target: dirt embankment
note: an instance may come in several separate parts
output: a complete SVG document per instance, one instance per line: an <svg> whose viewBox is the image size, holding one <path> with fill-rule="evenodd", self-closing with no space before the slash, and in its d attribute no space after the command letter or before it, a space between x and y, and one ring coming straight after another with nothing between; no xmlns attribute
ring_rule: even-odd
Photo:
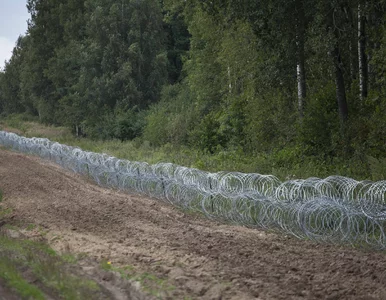
<svg viewBox="0 0 386 300"><path fill-rule="evenodd" d="M129 195L99 187L78 176L37 158L0 150L0 188L4 193L4 204L13 209L15 219L43 226L47 232L46 237L54 249L85 253L92 258L110 260L114 266L129 266L141 274L154 274L159 280L157 295L164 299L253 299L386 299L386 254L378 252L368 252L330 245L323 245L262 231L212 222L201 217L187 214L162 202L137 195Z"/></svg>

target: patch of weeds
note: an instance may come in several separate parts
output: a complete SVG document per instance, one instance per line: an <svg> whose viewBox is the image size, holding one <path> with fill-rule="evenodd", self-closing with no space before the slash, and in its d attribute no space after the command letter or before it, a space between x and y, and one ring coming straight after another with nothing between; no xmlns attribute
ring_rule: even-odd
<svg viewBox="0 0 386 300"><path fill-rule="evenodd" d="M15 129L21 132L21 133L25 133L27 130L26 120L24 115L20 114L12 114L3 119L3 121L4 125L11 128L11 129Z"/></svg>
<svg viewBox="0 0 386 300"><path fill-rule="evenodd" d="M70 274L66 271L65 263L66 261L57 257L49 259L45 262L32 263L31 266L33 271L46 287L54 291L61 297L65 299L90 299L95 298L91 295L96 291L99 291L99 286L93 281L81 278L77 276Z"/></svg>
<svg viewBox="0 0 386 300"><path fill-rule="evenodd" d="M129 265L125 266L121 269L129 273L130 272L134 272L135 268L134 266Z"/></svg>
<svg viewBox="0 0 386 300"><path fill-rule="evenodd" d="M78 253L77 256L77 260L82 260L88 257L89 256L88 253L82 252L80 253Z"/></svg>
<svg viewBox="0 0 386 300"><path fill-rule="evenodd" d="M96 282L79 277L73 265L78 259L72 255L59 256L55 251L45 244L27 240L17 240L11 239L5 236L0 236L0 276L5 280L6 284L15 290L22 297L28 299L44 299L43 294L39 293L39 289L26 283L23 274L29 273L28 277L33 277L35 282L46 292L58 298L79 300L86 299L97 299L100 292L100 288Z"/></svg>
<svg viewBox="0 0 386 300"><path fill-rule="evenodd" d="M51 243L52 242L62 239L62 236L58 235L54 235L51 239Z"/></svg>
<svg viewBox="0 0 386 300"><path fill-rule="evenodd" d="M123 279L132 279L135 273L135 269L134 267L129 265L127 266L121 267L117 267L113 266L111 262L107 260L102 260L100 264L100 266L103 270L107 271L111 271L119 273Z"/></svg>
<svg viewBox="0 0 386 300"><path fill-rule="evenodd" d="M146 292L156 297L160 297L162 296L162 292L169 292L175 290L174 286L168 284L167 280L160 278L157 276L153 274L147 273L146 272L142 274L133 278L133 280L138 281L140 282Z"/></svg>
<svg viewBox="0 0 386 300"><path fill-rule="evenodd" d="M33 241L27 240L15 240L8 238L4 236L0 236L0 254L5 251L12 251L16 253L24 255L24 256L36 254L42 254L52 256L56 256L56 252L45 244L39 243Z"/></svg>
<svg viewBox="0 0 386 300"><path fill-rule="evenodd" d="M174 286L169 284L166 279L161 278L153 274L147 272L143 273L140 273L136 271L134 266L116 267L112 265L110 261L103 260L101 263L101 268L107 271L113 271L119 273L123 279L129 280L136 281L140 283L144 291L153 296L159 298L163 298L164 294L175 290Z"/></svg>
<svg viewBox="0 0 386 300"><path fill-rule="evenodd" d="M8 286L13 289L22 297L28 299L41 300L45 299L43 292L37 287L30 284L25 280L23 278L15 266L12 261L4 257L0 256L0 277L5 280Z"/></svg>
<svg viewBox="0 0 386 300"><path fill-rule="evenodd" d="M110 270L114 271L118 271L118 268L116 268L112 266L110 261L104 260L102 260L100 264L100 265L103 270L110 271Z"/></svg>
<svg viewBox="0 0 386 300"><path fill-rule="evenodd" d="M74 264L78 262L78 257L69 253L66 253L61 256L64 262L66 262L70 264Z"/></svg>
<svg viewBox="0 0 386 300"><path fill-rule="evenodd" d="M9 224L5 224L3 227L10 230L19 230L19 228L17 226Z"/></svg>
<svg viewBox="0 0 386 300"><path fill-rule="evenodd" d="M214 154L187 146L175 144L165 144L161 146L153 146L147 141L141 138L123 142L119 140L95 140L88 138L78 138L71 134L69 128L48 126L38 123L36 118L32 118L25 114L20 115L11 115L0 120L0 127L5 126L7 130L30 137L45 137L57 142L81 148L86 151L103 152L121 159L127 159L131 161L145 161L151 164L162 162L169 162L184 166L193 167L212 172L223 171L235 171L248 173L272 174L284 181L292 178L325 177L333 174L351 177L357 179L366 179L381 180L385 178L386 166L386 156L374 158L369 156L364 159L356 157L337 157L333 158L306 156L303 147L291 145L283 149L280 147L261 152L245 152L242 147L238 147L226 150L219 148Z"/></svg>
<svg viewBox="0 0 386 300"><path fill-rule="evenodd" d="M37 226L35 226L34 229L36 229L39 234L43 237L46 237L48 233L48 230L43 227L39 225Z"/></svg>
<svg viewBox="0 0 386 300"><path fill-rule="evenodd" d="M27 231L31 231L35 229L37 226L34 224L28 224L25 230Z"/></svg>
<svg viewBox="0 0 386 300"><path fill-rule="evenodd" d="M11 214L12 214L13 210L10 208L9 208L2 210L1 208L0 211L0 218L6 217L7 216Z"/></svg>

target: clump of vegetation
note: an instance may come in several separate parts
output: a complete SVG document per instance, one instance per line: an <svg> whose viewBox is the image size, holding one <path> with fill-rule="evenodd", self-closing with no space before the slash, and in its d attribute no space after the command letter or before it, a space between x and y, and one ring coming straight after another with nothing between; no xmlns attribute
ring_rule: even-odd
<svg viewBox="0 0 386 300"><path fill-rule="evenodd" d="M61 143L82 148L84 150L108 154L123 159L127 159L131 161L145 161L149 163L169 162L213 172L222 171L235 171L249 173L272 174L283 180L298 178L318 177L323 178L335 174L351 177L359 180L364 179L381 180L386 177L386 160L381 158L356 156L347 158L331 157L305 156L301 154L303 150L298 147L288 147L284 149L273 151L269 154L263 152L252 155L244 152L242 148L230 150L223 150L213 153L170 143L158 146L152 145L148 142L140 139L122 142L118 140L95 140L87 138L78 138L70 134L69 130L62 127L45 126L41 124L28 122L26 136L32 137L36 136L41 137L48 132L51 139ZM2 125L13 131L5 119Z"/></svg>
<svg viewBox="0 0 386 300"><path fill-rule="evenodd" d="M100 299L103 294L100 287L95 281L84 278L79 271L77 272L74 259L70 260L68 255L60 256L45 243L21 239L20 237L11 238L9 233L17 233L19 229L16 226L6 223L7 218L12 212L11 208L5 209L0 206L0 243L0 278L3 283L18 295L25 299L32 299L37 300L46 299L47 296L64 299ZM0 201L2 194L0 191Z"/></svg>
<svg viewBox="0 0 386 300"><path fill-rule="evenodd" d="M67 133L96 140L113 140L105 144L97 142L93 150L123 152L116 156L148 161L165 160L209 170L222 169L276 174L280 177L304 177L337 174L363 179L385 179L385 167L378 167L376 161L383 166L386 158L386 91L385 87L386 43L386 7L384 1L370 1L365 5L356 1L319 1L300 0L295 3L276 0L261 2L246 0L240 4L230 0L206 2L195 0L143 1L123 0L118 4L113 0L98 2L91 0L64 3L54 0L48 4L40 0L28 4L31 18L28 34L19 38L11 58L0 73L0 114L8 117L9 127L18 128L22 134L28 134L30 127L38 127L33 121L67 128ZM53 131L47 129L41 136L53 138ZM88 141L75 141L91 151ZM120 146L118 141L134 141ZM53 15L64 16L60 18L47 17Z"/></svg>
<svg viewBox="0 0 386 300"><path fill-rule="evenodd" d="M100 288L96 282L86 279L74 274L68 266L68 262L48 246L44 244L26 240L12 239L4 235L0 235L0 277L4 280L6 284L22 297L30 299L45 299L47 295L55 295L64 299L93 299L99 296Z"/></svg>
<svg viewBox="0 0 386 300"><path fill-rule="evenodd" d="M44 293L37 287L29 283L22 277L20 273L12 262L8 259L0 255L0 278L2 278L10 288L14 289L21 297L28 299L44 300L45 298Z"/></svg>
<svg viewBox="0 0 386 300"><path fill-rule="evenodd" d="M146 272L140 272L133 266L116 267L109 261L105 260L101 262L101 266L104 270L113 271L119 273L122 278L133 281L136 281L140 283L143 290L149 294L154 296L160 299L162 299L176 288L174 286L168 283L167 279L162 278L154 274Z"/></svg>

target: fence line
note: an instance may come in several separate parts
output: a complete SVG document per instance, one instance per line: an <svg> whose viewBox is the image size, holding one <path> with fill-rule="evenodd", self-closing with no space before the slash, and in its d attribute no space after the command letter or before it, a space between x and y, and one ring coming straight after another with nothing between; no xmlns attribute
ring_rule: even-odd
<svg viewBox="0 0 386 300"><path fill-rule="evenodd" d="M222 219L244 225L276 230L298 237L321 241L367 246L379 249L386 248L385 230L386 220L386 181L357 181L353 179L339 176L331 176L324 179L314 178L290 180L282 182L275 176L250 173L228 172L212 173L168 163L150 164L119 159L108 155L84 151L78 148L60 144L43 138L26 138L13 133L0 131L0 144L21 152L33 154L52 161L67 169L93 178L97 184L129 192L137 192L166 201L186 209L203 212L207 217Z"/></svg>

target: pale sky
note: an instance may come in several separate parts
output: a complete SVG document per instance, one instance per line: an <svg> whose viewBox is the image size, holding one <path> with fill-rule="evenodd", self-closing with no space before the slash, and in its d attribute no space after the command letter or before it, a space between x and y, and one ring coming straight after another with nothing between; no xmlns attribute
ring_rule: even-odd
<svg viewBox="0 0 386 300"><path fill-rule="evenodd" d="M26 5L27 1L25 0L0 0L0 69L4 68L4 61L9 59L12 55L12 51L14 47L18 37L25 34L27 29L27 22L29 15Z"/></svg>

